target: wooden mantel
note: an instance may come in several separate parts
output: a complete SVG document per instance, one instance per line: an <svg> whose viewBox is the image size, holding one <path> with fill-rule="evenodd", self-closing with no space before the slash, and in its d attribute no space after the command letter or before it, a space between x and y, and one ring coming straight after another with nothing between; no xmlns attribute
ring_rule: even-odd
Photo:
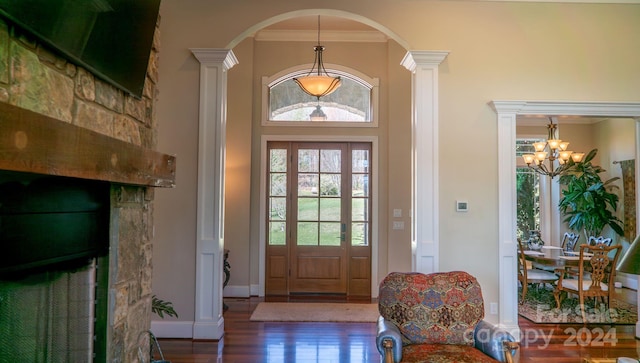
<svg viewBox="0 0 640 363"><path fill-rule="evenodd" d="M175 187L176 157L144 148L80 127L0 101L0 170L4 170L71 177L153 187Z"/></svg>

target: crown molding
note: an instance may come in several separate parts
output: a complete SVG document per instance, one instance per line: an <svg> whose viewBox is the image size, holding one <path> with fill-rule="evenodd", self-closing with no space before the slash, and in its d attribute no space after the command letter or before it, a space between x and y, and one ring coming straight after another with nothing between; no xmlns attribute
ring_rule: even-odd
<svg viewBox="0 0 640 363"><path fill-rule="evenodd" d="M491 107L498 113L511 113L519 115L530 115L565 116L618 117L627 117L636 118L640 117L640 103L636 102L578 102L570 101L511 101L495 100L490 102Z"/></svg>

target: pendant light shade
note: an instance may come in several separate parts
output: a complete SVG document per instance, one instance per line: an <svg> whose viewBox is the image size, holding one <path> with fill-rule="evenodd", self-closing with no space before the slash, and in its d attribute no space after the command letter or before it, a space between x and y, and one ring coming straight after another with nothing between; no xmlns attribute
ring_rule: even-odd
<svg viewBox="0 0 640 363"><path fill-rule="evenodd" d="M319 99L319 98L330 94L340 87L341 83L340 77L331 77L326 70L323 64L322 54L325 48L320 43L320 18L318 15L318 45L314 46L315 57L313 66L307 75L293 79L304 92Z"/></svg>

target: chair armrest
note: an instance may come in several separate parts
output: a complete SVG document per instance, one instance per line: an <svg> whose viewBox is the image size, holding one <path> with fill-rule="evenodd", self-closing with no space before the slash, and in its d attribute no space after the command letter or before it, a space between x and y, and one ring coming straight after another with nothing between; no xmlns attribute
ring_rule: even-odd
<svg viewBox="0 0 640 363"><path fill-rule="evenodd" d="M497 327L483 320L476 326L474 333L475 347L484 353L501 362L506 362L508 363L516 361L518 357L517 352L519 345L510 333Z"/></svg>
<svg viewBox="0 0 640 363"><path fill-rule="evenodd" d="M389 363L396 362L400 362L402 358L402 341L400 332L397 326L391 322L387 321L381 316L378 318L377 327L378 329L376 339L376 345L379 352L383 356L382 362Z"/></svg>

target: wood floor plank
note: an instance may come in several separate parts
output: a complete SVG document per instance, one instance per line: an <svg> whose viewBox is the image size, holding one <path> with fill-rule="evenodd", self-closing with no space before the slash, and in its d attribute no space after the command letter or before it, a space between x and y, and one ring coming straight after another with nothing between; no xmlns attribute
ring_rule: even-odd
<svg viewBox="0 0 640 363"><path fill-rule="evenodd" d="M230 308L224 313L225 325L225 336L219 341L195 341L188 339L160 339L160 344L166 359L174 363L203 363L214 362L237 363L278 362L315 363L336 362L345 363L380 362L380 357L375 346L376 323L298 323L250 322L249 317L262 298L236 299L226 298L225 302ZM520 363L582 363L585 358L619 357L623 356L639 358L640 341L635 338L635 325L599 325L537 324L520 317L519 324L523 334L520 353ZM637 304L635 291L622 289L618 297L632 304Z"/></svg>

